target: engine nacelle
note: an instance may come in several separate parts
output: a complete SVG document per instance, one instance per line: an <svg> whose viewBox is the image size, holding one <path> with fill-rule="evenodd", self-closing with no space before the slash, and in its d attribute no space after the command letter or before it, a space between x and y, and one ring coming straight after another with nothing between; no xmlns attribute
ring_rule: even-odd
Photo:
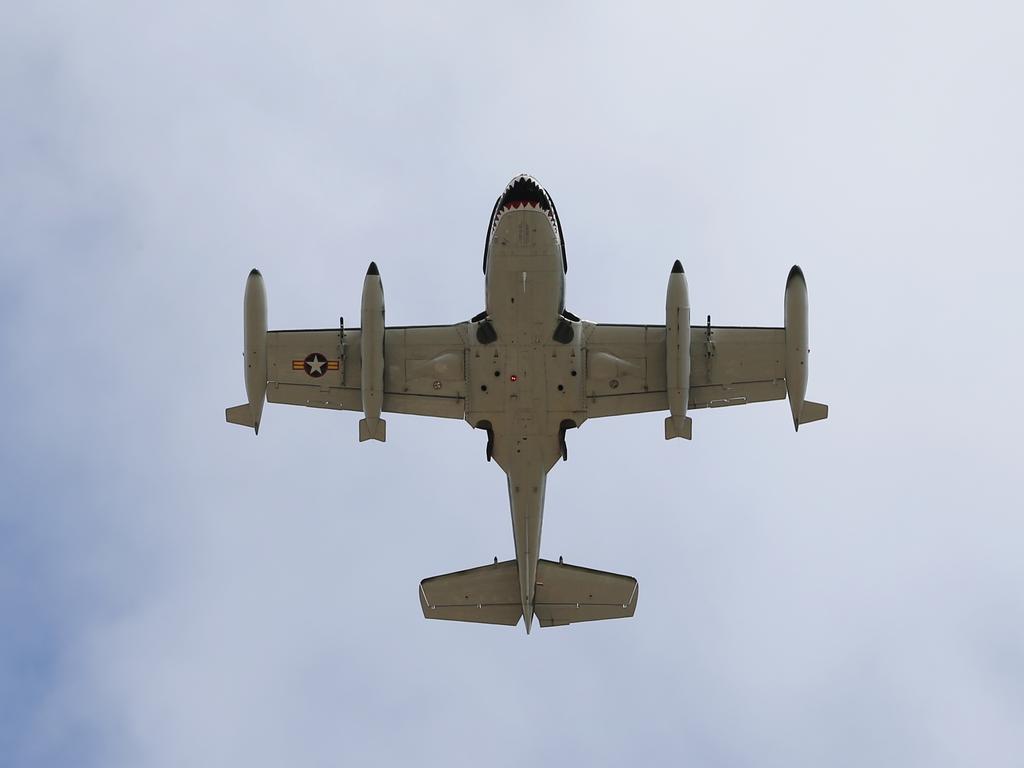
<svg viewBox="0 0 1024 768"><path fill-rule="evenodd" d="M784 313L785 337L785 369L787 392L795 429L798 431L799 425L827 418L828 409L826 405L805 400L808 377L808 307L807 288L804 276L799 266L793 265L788 277L785 290Z"/></svg>
<svg viewBox="0 0 1024 768"><path fill-rule="evenodd" d="M670 416L665 419L665 439L679 438L692 439L692 420L686 416L688 401L691 365L690 350L690 311L687 280L680 261L676 260L669 278L666 300L666 373L667 395Z"/></svg>

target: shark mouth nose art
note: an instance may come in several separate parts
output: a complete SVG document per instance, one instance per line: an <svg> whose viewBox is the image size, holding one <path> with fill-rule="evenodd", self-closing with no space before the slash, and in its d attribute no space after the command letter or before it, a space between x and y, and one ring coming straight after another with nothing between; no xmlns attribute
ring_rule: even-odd
<svg viewBox="0 0 1024 768"><path fill-rule="evenodd" d="M535 210L543 213L547 216L557 241L561 244L561 232L556 210L548 194L533 177L523 174L513 179L507 186L502 195L497 201L491 224L491 236L496 231L499 221L507 212L519 210Z"/></svg>
<svg viewBox="0 0 1024 768"><path fill-rule="evenodd" d="M531 177L524 174L515 178L506 188L501 198L502 206L518 207L525 205L535 208L539 207L546 211L550 209L550 200L543 188Z"/></svg>
<svg viewBox="0 0 1024 768"><path fill-rule="evenodd" d="M486 236L483 263L483 271L487 273L488 250L497 230L500 221L505 214L514 211L535 211L543 213L547 216L553 234L561 253L563 273L568 271L565 245L557 210L546 190L531 176L521 173L510 182L495 203Z"/></svg>

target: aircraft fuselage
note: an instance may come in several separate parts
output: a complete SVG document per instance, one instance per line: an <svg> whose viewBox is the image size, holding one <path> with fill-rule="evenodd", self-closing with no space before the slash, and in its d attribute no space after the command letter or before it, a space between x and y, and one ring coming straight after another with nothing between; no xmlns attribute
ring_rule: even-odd
<svg viewBox="0 0 1024 768"><path fill-rule="evenodd" d="M532 179L521 177L514 181L498 204L492 219L486 259L486 314L495 338L475 338L471 353L467 419L472 425L489 429L490 454L507 475L516 555L519 570L522 607L528 630L531 622L543 515L546 475L563 454L565 428L580 425L585 418L579 324L564 319L565 266L560 229L549 197Z"/></svg>

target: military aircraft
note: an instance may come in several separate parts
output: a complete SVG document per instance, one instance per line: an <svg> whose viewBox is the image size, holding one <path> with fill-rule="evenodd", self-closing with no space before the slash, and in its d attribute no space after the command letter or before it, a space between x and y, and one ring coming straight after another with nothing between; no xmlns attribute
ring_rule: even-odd
<svg viewBox="0 0 1024 768"><path fill-rule="evenodd" d="M259 430L264 402L360 412L359 441L387 439L383 412L461 419L486 433L485 459L496 462L507 475L516 558L430 578L420 582L419 595L424 617L515 626L522 617L528 634L535 616L542 627L633 616L639 591L635 578L539 558L546 476L559 459L567 460L567 432L594 418L666 410L664 438L692 438L689 411L789 398L794 427L828 417L827 406L805 400L808 369L808 312L806 283L799 267L793 265L785 286L784 327L711 326L691 326L687 279L678 259L668 275L665 325L618 325L587 322L565 309L566 248L558 213L548 192L529 175L516 176L497 199L487 225L483 262L486 308L470 320L452 325L386 327L382 281L376 263L370 263L362 287L361 328L337 327L324 329L268 331L265 286L259 270L250 271L244 295L244 360L247 403L226 409L226 421Z"/></svg>

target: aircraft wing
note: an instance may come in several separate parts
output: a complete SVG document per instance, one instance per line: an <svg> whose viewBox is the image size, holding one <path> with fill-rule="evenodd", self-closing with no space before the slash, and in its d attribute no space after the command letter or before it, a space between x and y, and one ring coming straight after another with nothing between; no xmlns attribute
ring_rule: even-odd
<svg viewBox="0 0 1024 768"><path fill-rule="evenodd" d="M267 402L354 411L362 411L361 382L361 334L359 328L271 331L267 333ZM385 330L385 371L382 410L387 412L460 419L465 416L465 358L467 324L462 325L390 327Z"/></svg>
<svg viewBox="0 0 1024 768"><path fill-rule="evenodd" d="M692 326L691 331L691 368L688 409L711 408L782 399L786 397L785 368L785 329L772 327ZM588 324L590 329L583 334L587 355L585 390L588 418L667 410L665 326Z"/></svg>

